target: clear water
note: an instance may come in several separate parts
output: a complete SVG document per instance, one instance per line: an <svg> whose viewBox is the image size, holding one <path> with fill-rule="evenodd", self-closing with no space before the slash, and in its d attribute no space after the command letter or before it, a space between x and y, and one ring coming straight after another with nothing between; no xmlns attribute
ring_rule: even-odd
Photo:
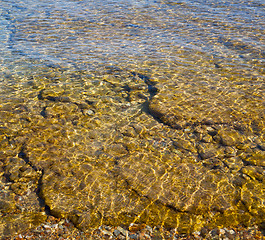
<svg viewBox="0 0 265 240"><path fill-rule="evenodd" d="M85 69L102 65L117 65L140 64L146 61L150 61L154 64L173 65L189 65L188 68L196 63L197 58L213 58L217 61L231 61L233 65L260 71L264 67L265 31L265 6L264 1L199 1L156 1L150 0L104 1L38 1L34 0L26 1L1 1L1 27L0 32L1 39L0 46L2 67L12 68L16 66L17 61L32 64L44 61L48 64L58 64L63 67L69 67L81 69Z"/></svg>
<svg viewBox="0 0 265 240"><path fill-rule="evenodd" d="M88 199L112 184L113 179L101 175L113 166L106 159L114 159L131 186L143 195L178 209L174 204L180 199L185 207L186 199L194 196L192 187L183 199L182 188L188 181L196 190L198 179L208 171L208 166L214 166L208 173L214 175L215 167L225 172L216 178L216 187L221 176L227 180L223 182L237 190L230 179L246 173L253 189L243 186L241 199L245 204L234 209L239 221L226 223L231 225L241 223L241 210L247 206L252 217L264 222L264 164L265 62L265 4L264 0L120 0L0 0L0 121L2 150L15 158L29 155L30 167L45 169L42 179L43 195L59 214L66 208L73 209L81 203L80 209L86 209ZM69 182L79 187L80 181L77 169L66 168L65 154L73 166L83 166L79 157L85 155L92 164L101 163L90 171L98 178L99 185L87 181L87 188L81 189L83 200L74 204L57 201L57 193L46 179L50 172L49 162L63 172L71 172L77 179L68 178L63 182L55 176L51 181L67 187ZM209 131L204 138L199 136L200 130L187 127L202 121L205 116L214 116L215 124L229 136L220 143L211 137L216 134L206 126L202 133ZM163 171L172 173L177 164L183 165L192 170L190 175L170 175L168 180L161 177L157 183L163 187L158 195L152 181ZM116 199L111 186L101 203L95 202L95 209L109 209L109 202ZM123 206L117 199L110 211L113 217ZM174 129L174 120L183 117L183 129ZM226 188L217 188L212 196L226 195ZM120 188L125 200L134 203L128 198L125 187ZM233 193L227 196L228 201L235 202ZM68 196L79 196L78 188ZM253 224L247 215L244 225ZM167 188L171 189L171 184L176 187L168 196ZM208 209L215 211L216 206L214 202ZM159 214L163 217L169 213L162 210ZM155 118L146 110L148 104ZM233 126L235 122L242 124L242 128ZM140 190L141 180L146 185ZM214 226L219 226L218 217ZM182 139L179 143L171 139ZM88 172L84 166L84 176ZM206 193L210 187L206 184ZM136 178L143 175L143 180ZM198 201L194 198L195 207ZM139 207L143 204L139 199ZM153 219L158 219L156 214Z"/></svg>

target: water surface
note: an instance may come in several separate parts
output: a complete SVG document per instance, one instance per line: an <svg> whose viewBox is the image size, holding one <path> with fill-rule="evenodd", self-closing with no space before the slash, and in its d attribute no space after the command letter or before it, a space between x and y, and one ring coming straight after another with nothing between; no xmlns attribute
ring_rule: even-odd
<svg viewBox="0 0 265 240"><path fill-rule="evenodd" d="M138 222L177 228L179 232L188 233L206 226L210 228L257 224L264 229L264 208L265 110L265 69L265 5L263 0L241 1L167 0L112 1L50 0L2 0L0 10L0 110L1 172L0 176L1 194L7 207L1 210L0 232L9 236L43 222L47 213L62 218L69 218L76 226L85 231L101 224L117 225Z"/></svg>

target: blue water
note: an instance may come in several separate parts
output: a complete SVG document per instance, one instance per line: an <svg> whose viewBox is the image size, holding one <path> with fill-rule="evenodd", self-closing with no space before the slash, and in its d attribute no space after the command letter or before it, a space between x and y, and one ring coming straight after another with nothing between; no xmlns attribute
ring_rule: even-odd
<svg viewBox="0 0 265 240"><path fill-rule="evenodd" d="M241 61L245 58L246 62L255 60L264 65L265 49L265 4L263 0L247 1L240 1L236 0L228 1L183 1L156 1L152 0L132 1L112 1L108 0L92 1L78 1L24 0L20 1L10 0L1 1L1 24L0 35L1 63L11 64L14 59L49 61L54 64L69 65L82 68L97 64L123 64L150 60L157 62L178 61L180 57L178 53L179 48L187 51L187 55L196 53L210 55L217 58L223 58Z"/></svg>

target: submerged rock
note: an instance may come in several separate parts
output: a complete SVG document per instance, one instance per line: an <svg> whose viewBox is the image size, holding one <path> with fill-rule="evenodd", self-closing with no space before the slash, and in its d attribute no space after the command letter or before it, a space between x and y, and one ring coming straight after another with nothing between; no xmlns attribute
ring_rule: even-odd
<svg viewBox="0 0 265 240"><path fill-rule="evenodd" d="M0 112L4 126L0 128L1 154L1 182L8 192L0 201L0 208L2 216L0 223L0 233L4 236L9 236L15 233L35 226L45 219L43 207L49 210L51 214L57 217L69 219L84 232L103 224L112 225L128 225L132 223L143 223L152 226L161 225L167 228L176 228L179 233L189 233L206 227L213 228L230 226L258 224L262 226L264 219L264 150L264 113L254 99L247 100L237 94L228 94L224 91L199 86L183 85L183 89L172 87L158 89L146 75L117 70L110 78L105 75L103 80L85 80L87 88L68 89L47 84L42 90L36 89L32 98L26 98L18 103L5 103L0 106ZM140 98L141 93L146 97Z"/></svg>
<svg viewBox="0 0 265 240"><path fill-rule="evenodd" d="M161 120L161 121L170 126L177 129L181 129L187 125L197 124L210 125L218 124L235 125L238 129L239 124L247 127L251 122L256 125L255 121L257 121L264 118L264 112L258 96L256 100L254 96L252 98L246 99L242 93L236 92L232 95L217 89L217 90L210 87L202 86L197 85L197 86L187 84L182 86L181 90L178 88L169 90L166 88L152 98L149 104L150 113ZM232 136L228 138L223 135L224 143L233 144L235 140ZM264 121L259 122L259 127L261 132L264 127Z"/></svg>

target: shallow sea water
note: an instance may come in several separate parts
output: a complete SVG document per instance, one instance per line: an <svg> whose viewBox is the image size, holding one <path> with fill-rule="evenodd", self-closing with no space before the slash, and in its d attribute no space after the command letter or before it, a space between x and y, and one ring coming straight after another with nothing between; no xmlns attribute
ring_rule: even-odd
<svg viewBox="0 0 265 240"><path fill-rule="evenodd" d="M265 199L265 119L265 5L263 0L245 1L163 0L118 0L84 1L78 0L38 1L34 0L24 1L2 0L0 4L0 94L1 172L1 196L6 205L1 210L2 217L0 230L8 236L44 221L43 207L51 214L57 217L69 218L76 226L83 230L103 224L117 225L137 222L176 228L181 232L187 233L207 226L211 228L242 224L246 226L256 224L264 229ZM11 221L15 227L6 228ZM22 224L21 218L28 219Z"/></svg>

